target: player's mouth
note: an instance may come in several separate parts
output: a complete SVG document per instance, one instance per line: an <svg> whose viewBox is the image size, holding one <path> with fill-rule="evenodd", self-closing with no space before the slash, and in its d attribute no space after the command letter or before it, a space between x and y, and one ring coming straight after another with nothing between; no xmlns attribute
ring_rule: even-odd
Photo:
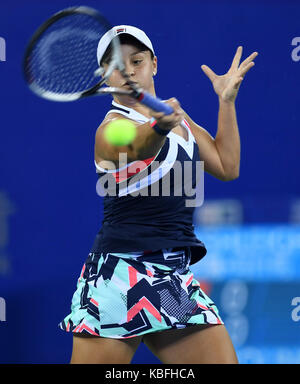
<svg viewBox="0 0 300 384"><path fill-rule="evenodd" d="M137 82L132 81L128 81L124 83L122 87L129 89L132 87L129 85L132 85L136 87L137 87L139 86Z"/></svg>

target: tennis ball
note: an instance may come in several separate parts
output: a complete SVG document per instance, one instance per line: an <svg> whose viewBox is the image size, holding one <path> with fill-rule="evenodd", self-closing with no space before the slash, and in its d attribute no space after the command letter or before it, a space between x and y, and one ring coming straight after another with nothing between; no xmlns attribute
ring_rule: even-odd
<svg viewBox="0 0 300 384"><path fill-rule="evenodd" d="M111 122L105 127L104 134L105 139L112 145L117 146L124 146L128 145L135 139L136 135L136 126L130 121L126 119L119 119Z"/></svg>

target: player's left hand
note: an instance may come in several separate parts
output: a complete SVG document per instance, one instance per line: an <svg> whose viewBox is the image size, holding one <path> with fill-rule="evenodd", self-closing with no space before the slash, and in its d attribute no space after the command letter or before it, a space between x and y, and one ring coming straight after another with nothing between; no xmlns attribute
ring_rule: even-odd
<svg viewBox="0 0 300 384"><path fill-rule="evenodd" d="M238 92L241 83L245 75L254 65L253 61L258 54L258 52L254 52L250 55L240 64L240 60L242 55L243 47L239 46L234 57L230 68L226 74L220 76L215 73L206 65L202 65L201 68L203 71L211 81L213 85L215 91L220 98L225 101L230 101L234 102Z"/></svg>

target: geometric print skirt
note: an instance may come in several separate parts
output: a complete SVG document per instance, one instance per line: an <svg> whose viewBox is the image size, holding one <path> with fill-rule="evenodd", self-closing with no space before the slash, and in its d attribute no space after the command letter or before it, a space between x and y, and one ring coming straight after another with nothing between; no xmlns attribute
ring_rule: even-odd
<svg viewBox="0 0 300 384"><path fill-rule="evenodd" d="M151 251L123 253L89 253L87 260L83 266L71 304L71 313L59 324L60 328L68 332L86 334L110 338L123 339L174 328L184 328L198 324L223 324L217 308L211 299L201 290L199 282L195 279L190 269L191 253L189 247L163 249L155 252Z"/></svg>

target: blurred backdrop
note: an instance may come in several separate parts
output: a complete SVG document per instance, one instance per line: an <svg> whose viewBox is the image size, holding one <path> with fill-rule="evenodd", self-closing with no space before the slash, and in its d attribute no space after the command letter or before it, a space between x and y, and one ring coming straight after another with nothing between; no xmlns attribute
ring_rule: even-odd
<svg viewBox="0 0 300 384"><path fill-rule="evenodd" d="M218 74L227 72L238 44L244 46L243 58L255 51L259 52L255 66L247 75L241 87L236 104L242 146L240 178L226 183L205 175L205 204L196 210L194 219L197 236L208 246L207 256L191 268L205 290L218 306L242 363L300 363L300 231L299 128L300 48L299 1L220 1L180 0L77 1L53 0L37 1L3 0L0 6L0 146L0 363L68 363L71 354L72 336L58 329L57 325L69 311L71 298L80 272L102 220L102 201L95 191L97 179L93 162L94 135L110 104L110 97L95 98L68 104L47 102L31 94L24 84L21 67L24 48L33 31L54 12L71 5L89 5L97 8L109 17L113 24L131 24L143 29L150 36L158 57L158 74L155 79L157 94L162 98L176 97L193 119L215 136L217 126L218 101L210 83L199 66L206 63ZM141 344L132 363L151 363L159 361Z"/></svg>

